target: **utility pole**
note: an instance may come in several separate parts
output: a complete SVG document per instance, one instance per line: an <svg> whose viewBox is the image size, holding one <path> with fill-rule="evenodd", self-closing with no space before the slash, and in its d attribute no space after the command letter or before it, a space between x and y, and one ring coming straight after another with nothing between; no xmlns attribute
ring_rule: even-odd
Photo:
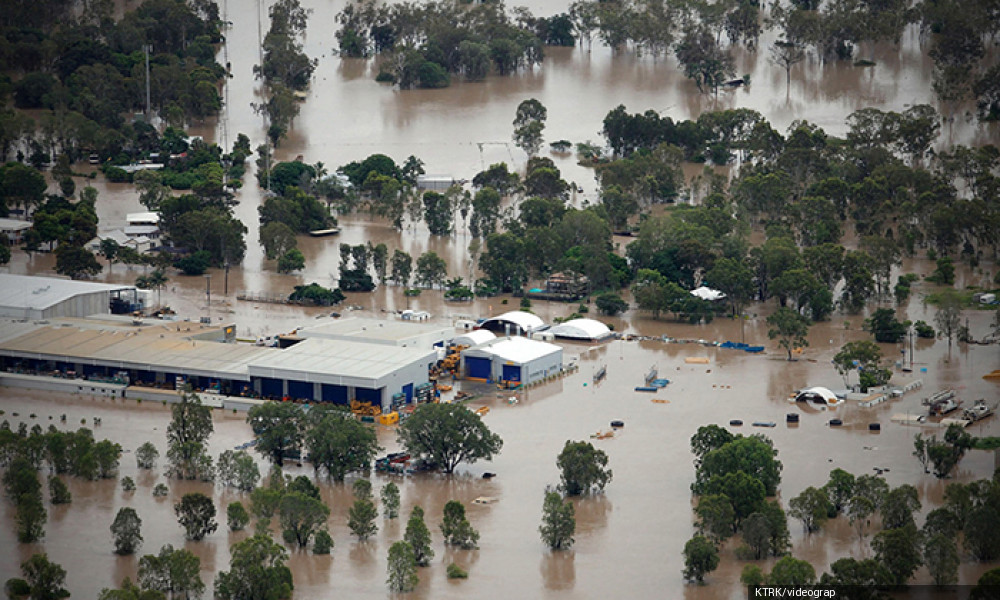
<svg viewBox="0 0 1000 600"><path fill-rule="evenodd" d="M145 115L146 123L150 125L151 117L150 84L150 75L149 56L153 46L147 44L143 46L145 57L145 84L146 88L145 109Z"/></svg>

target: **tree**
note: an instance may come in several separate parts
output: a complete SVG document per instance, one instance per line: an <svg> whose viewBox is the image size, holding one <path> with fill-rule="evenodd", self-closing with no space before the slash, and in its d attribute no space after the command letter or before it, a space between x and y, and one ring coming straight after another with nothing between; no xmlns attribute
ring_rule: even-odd
<svg viewBox="0 0 1000 600"><path fill-rule="evenodd" d="M816 580L815 570L809 562L802 560L796 559L791 556L784 556L776 562L767 578L767 584L775 586L804 586L813 584Z"/></svg>
<svg viewBox="0 0 1000 600"><path fill-rule="evenodd" d="M864 328L872 334L877 342L884 343L897 343L903 340L906 334L908 327L905 323L898 321L895 317L895 310L888 308L879 308L873 312L871 317L865 320L864 324Z"/></svg>
<svg viewBox="0 0 1000 600"><path fill-rule="evenodd" d="M696 493L707 492L707 483L713 477L719 477L735 473L743 473L760 482L767 496L775 496L781 477L782 463L776 459L777 452L768 439L760 436L739 437L715 450L709 451L703 458L696 475L696 481L692 488Z"/></svg>
<svg viewBox="0 0 1000 600"><path fill-rule="evenodd" d="M502 449L503 442L499 435L492 433L480 417L461 404L426 404L420 406L409 418L400 425L397 436L399 442L411 455L422 456L432 465L442 469L449 474L462 462L473 463L480 459L489 460Z"/></svg>
<svg viewBox="0 0 1000 600"><path fill-rule="evenodd" d="M935 314L934 319L940 334L948 339L949 351L950 352L953 338L958 331L961 325L961 301L957 293L953 290L947 290L942 293L938 308Z"/></svg>
<svg viewBox="0 0 1000 600"><path fill-rule="evenodd" d="M207 535L212 533L218 528L215 521L216 509L212 499L198 492L185 494L179 502L174 507L179 523L185 530L187 538L194 541L199 541Z"/></svg>
<svg viewBox="0 0 1000 600"><path fill-rule="evenodd" d="M267 402L253 407L248 411L247 422L251 424L258 441L254 449L269 458L273 464L279 466L283 465L285 454L301 447L302 443L302 412L300 406L296 404L283 402Z"/></svg>
<svg viewBox="0 0 1000 600"><path fill-rule="evenodd" d="M28 560L21 564L22 573L31 590L30 595L31 600L57 600L71 596L68 590L62 588L65 582L66 572L60 565L50 562L45 553L32 555Z"/></svg>
<svg viewBox="0 0 1000 600"><path fill-rule="evenodd" d="M612 480L612 471L606 467L608 460L607 455L604 451L596 449L592 444L583 441L577 442L567 441L557 459L557 466L560 470L561 483L560 488L567 494L572 496L589 494L593 492L600 492Z"/></svg>
<svg viewBox="0 0 1000 600"><path fill-rule="evenodd" d="M958 570L960 563L957 547L954 537L940 533L925 538L923 553L923 559L936 585L940 586L957 583L958 579Z"/></svg>
<svg viewBox="0 0 1000 600"><path fill-rule="evenodd" d="M329 508L320 500L299 492L288 492L282 496L279 506L279 518L286 541L295 541L300 548L305 548L313 534L325 523L330 513Z"/></svg>
<svg viewBox="0 0 1000 600"><path fill-rule="evenodd" d="M429 565L434 556L434 552L431 546L431 541L430 532L424 520L424 512L420 506L415 505L408 520L403 539L410 544L414 552L416 566L425 567Z"/></svg>
<svg viewBox="0 0 1000 600"><path fill-rule="evenodd" d="M272 221L260 227L259 235L261 243L265 251L265 255L268 260L273 260L283 255L287 252L297 247L297 241L294 230L285 223L278 221Z"/></svg>
<svg viewBox="0 0 1000 600"><path fill-rule="evenodd" d="M675 47L675 55L682 67L686 76L694 81L699 91L703 93L712 92L717 93L719 86L735 75L735 62L733 56L721 48L715 38L706 27L702 26L690 27L682 39Z"/></svg>
<svg viewBox="0 0 1000 600"><path fill-rule="evenodd" d="M109 264L109 270L119 254L120 246L117 241L111 238L100 239L100 254L105 257Z"/></svg>
<svg viewBox="0 0 1000 600"><path fill-rule="evenodd" d="M983 562L995 560L1000 554L1000 542L995 535L991 534L1000 522L1000 511L994 506L990 504L985 504L971 509L968 513L963 531L964 535L964 547L975 559Z"/></svg>
<svg viewBox="0 0 1000 600"><path fill-rule="evenodd" d="M938 440L936 435L924 441L927 457L933 467L934 474L939 478L947 478L951 472L964 456L965 452L973 446L972 436L960 425L952 424L947 429L943 440Z"/></svg>
<svg viewBox="0 0 1000 600"><path fill-rule="evenodd" d="M156 461L159 456L158 450L156 448L152 443L147 441L137 448L136 453L136 457L137 467L140 469L152 469L155 465Z"/></svg>
<svg viewBox="0 0 1000 600"><path fill-rule="evenodd" d="M297 247L289 250L279 257L277 267L278 272L284 274L288 274L298 270L305 268L305 258L301 251Z"/></svg>
<svg viewBox="0 0 1000 600"><path fill-rule="evenodd" d="M722 494L708 494L700 497L695 511L699 519L697 525L699 533L708 536L714 543L719 543L732 536L735 530L736 517L732 503L728 497Z"/></svg>
<svg viewBox="0 0 1000 600"><path fill-rule="evenodd" d="M620 297L617 293L611 292L606 292L597 296L595 300L596 305L601 314L611 316L615 316L628 310L629 306L627 302Z"/></svg>
<svg viewBox="0 0 1000 600"><path fill-rule="evenodd" d="M836 513L841 512L854 495L855 479L854 475L842 469L838 468L831 471L828 482L824 485L823 489L826 493Z"/></svg>
<svg viewBox="0 0 1000 600"><path fill-rule="evenodd" d="M391 592L402 593L413 591L419 581L417 574L415 557L413 549L407 541L397 541L390 548L388 553L387 568L388 573L387 584Z"/></svg>
<svg viewBox="0 0 1000 600"><path fill-rule="evenodd" d="M718 551L715 545L706 538L699 535L693 537L686 543L683 551L685 562L685 567L682 574L686 580L703 583L706 574L716 569L719 563Z"/></svg>
<svg viewBox="0 0 1000 600"><path fill-rule="evenodd" d="M369 427L348 416L333 413L325 415L308 429L305 436L305 444L310 460L316 470L325 469L329 477L337 481L342 481L347 473L368 468L380 449L375 432Z"/></svg>
<svg viewBox="0 0 1000 600"><path fill-rule="evenodd" d="M427 251L418 258L416 265L416 280L418 284L433 288L434 285L439 285L444 281L447 276L447 263L433 251Z"/></svg>
<svg viewBox="0 0 1000 600"><path fill-rule="evenodd" d="M742 522L740 526L743 540L754 552L754 558L758 560L767 556L770 552L770 541L771 539L769 523L766 517L761 513L755 512L746 517Z"/></svg>
<svg viewBox="0 0 1000 600"><path fill-rule="evenodd" d="M126 555L133 554L141 544L143 539L140 531L142 522L134 509L127 507L123 507L118 512L115 519L110 528L114 537L115 553L121 555Z"/></svg>
<svg viewBox="0 0 1000 600"><path fill-rule="evenodd" d="M876 534L872 542L872 546L875 551L875 558L883 564L892 575L894 584L903 586L922 563L921 537L915 525L911 524L900 528L884 530Z"/></svg>
<svg viewBox="0 0 1000 600"><path fill-rule="evenodd" d="M395 283L404 287L409 286L410 277L412 270L412 258L409 254L398 249L395 249L391 258L391 270L390 279Z"/></svg>
<svg viewBox="0 0 1000 600"><path fill-rule="evenodd" d="M246 452L242 450L237 451L227 450L220 454L217 464L217 479L222 485L246 492L252 491L260 478L260 472L253 458Z"/></svg>
<svg viewBox="0 0 1000 600"><path fill-rule="evenodd" d="M723 427L713 424L701 426L691 438L690 442L692 453L696 455L695 466L699 467L702 459L708 452L715 450L734 440L735 436Z"/></svg>
<svg viewBox="0 0 1000 600"><path fill-rule="evenodd" d="M829 498L825 492L814 487L808 487L798 496L789 500L789 514L793 517L801 520L807 532L811 533L820 529L827 519L832 507Z"/></svg>
<svg viewBox="0 0 1000 600"><path fill-rule="evenodd" d="M398 517L400 504L400 494L398 486L392 482L388 482L381 490L380 494L385 516L390 519L394 519Z"/></svg>
<svg viewBox="0 0 1000 600"><path fill-rule="evenodd" d="M354 535L358 537L359 541L364 541L376 533L378 529L375 520L378 514L377 510L373 502L367 498L357 498L349 510L349 514L348 525Z"/></svg>
<svg viewBox="0 0 1000 600"><path fill-rule="evenodd" d="M772 340L780 337L779 346L787 350L787 360L791 361L793 350L808 346L807 334L811 323L809 319L786 307L782 307L766 319L771 328L768 332L768 337Z"/></svg>
<svg viewBox="0 0 1000 600"><path fill-rule="evenodd" d="M70 244L61 244L56 250L56 265L55 269L58 274L68 276L73 280L96 275L101 272L103 268L97 260L93 253L83 247Z"/></svg>
<svg viewBox="0 0 1000 600"><path fill-rule="evenodd" d="M790 87L790 71L793 66L805 59L805 51L803 47L793 42L778 40L770 47L768 60L773 64L782 68L786 71L786 94Z"/></svg>
<svg viewBox="0 0 1000 600"><path fill-rule="evenodd" d="M211 408L203 405L198 395L184 391L180 401L172 406L172 419L167 429L169 474L184 479L211 478L211 459L207 453L206 443L214 428L212 421Z"/></svg>
<svg viewBox="0 0 1000 600"><path fill-rule="evenodd" d="M265 534L257 534L230 547L231 557L229 570L218 574L215 585L215 597L220 600L285 600L291 597L293 587L292 574L289 568L284 564L287 558L287 551Z"/></svg>
<svg viewBox="0 0 1000 600"><path fill-rule="evenodd" d="M565 500L556 492L546 492L544 501L542 521L539 530L543 542L552 550L561 550L570 548L574 542L573 536L575 532L576 526L574 505L570 501Z"/></svg>
<svg viewBox="0 0 1000 600"><path fill-rule="evenodd" d="M71 502L72 498L70 491L64 482L57 475L52 475L49 479L49 483L50 499L52 504L66 504Z"/></svg>
<svg viewBox="0 0 1000 600"><path fill-rule="evenodd" d="M882 352L878 345L868 340L847 342L834 357L833 362L837 370L844 378L845 385L849 385L849 372L856 370L860 373L860 383L862 390L887 383L891 377L891 371L881 367Z"/></svg>
<svg viewBox="0 0 1000 600"><path fill-rule="evenodd" d="M471 525L467 519L464 506L460 501L450 500L444 506L444 515L441 530L444 537L444 543L464 549L474 549L478 547L479 533Z"/></svg>
<svg viewBox="0 0 1000 600"><path fill-rule="evenodd" d="M318 555L329 555L334 545L334 541L328 531L324 529L321 529L314 534L313 554Z"/></svg>
<svg viewBox="0 0 1000 600"><path fill-rule="evenodd" d="M486 239L487 251L480 256L479 265L486 278L499 290L505 292L512 292L521 288L528 278L527 249L525 241L521 237L509 232L489 234Z"/></svg>
<svg viewBox="0 0 1000 600"><path fill-rule="evenodd" d="M970 600L988 600L994 596L998 587L1000 587L1000 568L994 568L984 573L978 580L976 585L969 596Z"/></svg>
<svg viewBox="0 0 1000 600"><path fill-rule="evenodd" d="M547 116L547 109L537 100L533 98L522 101L518 106L513 124L515 128L513 138L516 145L526 152L529 156L534 156L538 151L543 141L542 134Z"/></svg>
<svg viewBox="0 0 1000 600"><path fill-rule="evenodd" d="M227 507L227 523L230 531L241 531L250 523L250 516L241 502L237 501L230 503Z"/></svg>
<svg viewBox="0 0 1000 600"><path fill-rule="evenodd" d="M120 589L103 588L96 599L101 600L166 600L166 596L161 592L154 590L144 590L132 583L131 578L127 577L122 581Z"/></svg>
<svg viewBox="0 0 1000 600"><path fill-rule="evenodd" d="M30 543L35 542L44 537L44 526L47 520L47 515L40 492L36 491L29 493L20 494L16 496L16 508L14 517L18 541L22 543Z"/></svg>
<svg viewBox="0 0 1000 600"><path fill-rule="evenodd" d="M911 524L915 525L913 513L920 510L921 504L916 487L908 484L903 484L889 491L884 500L880 510L882 517L882 528L887 529L897 529Z"/></svg>

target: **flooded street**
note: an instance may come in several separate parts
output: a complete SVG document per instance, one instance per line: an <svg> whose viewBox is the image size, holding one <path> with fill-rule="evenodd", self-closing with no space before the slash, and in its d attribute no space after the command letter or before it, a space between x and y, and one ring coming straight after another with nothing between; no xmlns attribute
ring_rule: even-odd
<svg viewBox="0 0 1000 600"><path fill-rule="evenodd" d="M782 506L808 486L820 486L837 466L860 476L881 467L890 486L911 483L920 490L924 514L940 501L944 484L923 471L911 452L916 429L889 422L892 415L921 412L920 399L942 388L954 387L965 402L1000 399L1000 385L980 378L1000 365L997 346L968 346L919 340L913 374L894 373L893 384L923 379L923 389L870 409L850 402L829 411L787 403L788 392L809 385L845 387L829 361L845 342L870 337L860 329L863 316L838 314L811 327L809 347L791 364L767 337L767 305L742 324L725 317L697 327L635 313L604 320L620 331L655 337L767 344L763 356L695 344L617 341L598 346L565 344L565 362L578 361L579 372L530 391L515 405L489 391L470 405L492 407L485 422L504 439L504 450L493 462L462 466L453 478L434 475L394 478L402 492L401 519L378 519L379 533L367 543L357 543L346 528L351 486L320 482L335 546L330 557L291 551L296 598L384 598L387 548L401 537L412 505L424 507L436 554L432 567L421 569L416 598L619 598L742 598L733 540L722 549L722 562L703 588L682 583L682 548L693 532L691 484L695 475L688 440L700 425L743 419L742 434L763 433L773 439L784 467L780 495ZM641 57L603 47L547 48L544 65L530 72L437 90L402 91L374 82L375 62L337 58L334 17L346 2L303 1L312 11L304 51L320 61L307 101L275 158L323 162L329 169L382 152L401 162L412 153L426 162L426 172L468 180L489 164L504 161L522 171L527 157L510 142L515 107L533 96L549 109L544 139L603 143L600 131L605 113L622 103L631 113L653 109L676 120L693 119L706 109L746 107L760 111L779 132L799 118L816 123L833 135L844 135L846 115L866 105L899 112L916 103L934 103L930 61L914 26L907 30L899 47L879 47L874 69L806 61L796 66L786 93L784 71L766 61L773 33L764 34L756 55L738 51L737 72L751 74L751 86L713 96L699 94L670 57ZM95 437L116 440L126 449L121 471L139 484L135 493L123 493L115 481L85 482L69 479L73 504L50 508L45 541L28 546L15 543L12 503L3 502L0 541L0 580L18 575L21 561L41 550L66 569L73 598L88 598L136 573L138 557L113 555L109 527L119 507L132 506L143 520L143 555L169 544L197 553L209 591L216 572L228 569L229 546L248 534L225 531L224 506L242 496L205 484L165 480L167 406L0 388L2 419L74 429L101 416ZM298 239L307 262L304 272L278 276L257 240L260 198L251 159L235 213L248 227L246 260L240 268L210 270L210 278L171 274L161 299L183 318L236 322L238 336L247 338L290 331L332 311L237 301L238 290L287 294L299 283L335 284L340 244L382 243L416 257L431 249L447 260L450 276L475 279L465 224L450 238L430 236L424 224L407 224L402 232L364 215L341 216L339 237ZM549 553L538 538L544 490L559 483L555 459L566 440L587 440L617 418L627 424L614 438L593 441L609 455L614 477L603 496L576 500L577 542L569 553ZM249 134L254 148L263 141L262 122L249 105L261 99L251 69L257 60L258 24L253 9L230 2L227 53L233 72L222 123L210 122L189 131L230 147L238 132ZM371 294L347 294L358 315L382 317L405 308L428 310L441 324L516 309L519 299L499 296L466 303L445 302L437 290L407 299L397 287L381 287ZM790 519L794 557L810 561L819 573L843 555L871 556L842 517L809 537ZM211 494L223 513L219 530L200 542L185 542L171 506L190 490ZM460 499L482 537L477 551L445 551L438 527L445 502ZM124 226L126 213L142 210L133 187L88 179L100 192L97 206L101 230ZM998 125L983 126L959 114L942 128L941 144L998 142ZM214 455L252 439L243 415L215 411ZM593 170L578 165L573 155L550 155L567 179L584 189L571 200L577 205L597 201ZM973 450L962 460L954 482L989 477L994 471L994 453ZM13 252L9 272L52 274L54 256ZM930 284L918 284L900 318L933 322L934 309L920 300ZM138 472L132 452L144 441L154 441L162 456L156 471ZM632 391L652 365L672 383L654 396ZM534 301L532 310L547 322L574 312L577 305ZM133 283L143 269L106 265L99 281ZM979 272L959 269L959 285L978 284L997 268L985 262ZM966 312L974 338L983 338L993 314ZM540 17L568 10L562 2L536 0L527 6ZM973 582L992 565L962 562L961 582ZM1000 416L969 429L973 435L1000 435ZM452 561L469 571L469 580L447 580L444 568ZM931 273L931 261L906 260L900 272ZM393 429L379 426L380 443L389 451L397 449ZM151 488L162 481L171 487L167 498L153 499ZM593 386L592 373L607 365L608 378ZM495 505L472 505L478 496L497 496ZM886 357L900 357L898 345L882 345ZM773 430L749 427L757 420L777 422ZM785 425L788 412L802 413L799 425ZM291 466L285 473L312 475L312 468ZM710 364L685 364L686 357L706 357ZM372 475L376 493L390 478ZM836 415L846 425L832 430L826 423ZM922 568L915 580L930 581Z"/></svg>

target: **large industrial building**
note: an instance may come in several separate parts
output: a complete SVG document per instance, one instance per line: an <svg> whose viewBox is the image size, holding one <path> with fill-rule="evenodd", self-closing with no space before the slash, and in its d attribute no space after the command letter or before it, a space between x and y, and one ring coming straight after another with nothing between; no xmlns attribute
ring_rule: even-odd
<svg viewBox="0 0 1000 600"><path fill-rule="evenodd" d="M168 389L189 385L196 391L227 396L347 403L354 398L387 408L412 399L419 388L428 383L428 371L439 355L427 339L417 347L407 346L406 336L398 336L404 343L397 345L358 336L351 339L327 339L320 337L286 339L287 348L274 348L236 343L234 325L218 326L176 321L140 321L108 315L106 305L103 313L84 318L38 319L0 319L0 368L9 372L54 376L58 378L125 381L134 386ZM393 330L397 324L388 320L380 330Z"/></svg>
<svg viewBox="0 0 1000 600"><path fill-rule="evenodd" d="M462 372L468 379L514 384L521 383L526 384L535 382L560 372L562 368L562 347L550 343L518 337L496 339L468 349L462 352Z"/></svg>
<svg viewBox="0 0 1000 600"><path fill-rule="evenodd" d="M134 285L117 285L44 277L4 274L0 274L0 317L35 320L63 317L79 317L116 312L129 312L138 302L138 293Z"/></svg>
<svg viewBox="0 0 1000 600"><path fill-rule="evenodd" d="M454 328L411 321L382 320L369 318L354 318L332 319L317 324L298 328L294 333L281 337L283 343L294 340L317 339L348 341L362 341L366 343L407 348L431 348L443 345L454 336Z"/></svg>

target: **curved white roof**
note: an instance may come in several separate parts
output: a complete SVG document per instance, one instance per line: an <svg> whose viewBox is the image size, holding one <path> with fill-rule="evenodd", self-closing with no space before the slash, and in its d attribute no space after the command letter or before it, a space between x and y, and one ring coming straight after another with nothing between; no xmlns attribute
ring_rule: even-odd
<svg viewBox="0 0 1000 600"><path fill-rule="evenodd" d="M552 327L549 331L558 337L576 339L595 340L602 339L611 335L611 330L604 324L596 320L584 318L577 318Z"/></svg>
<svg viewBox="0 0 1000 600"><path fill-rule="evenodd" d="M533 314L522 311L511 311L485 320L481 326L484 327L491 323L498 323L509 322L521 327L522 330L528 331L542 327L544 323L541 318Z"/></svg>
<svg viewBox="0 0 1000 600"><path fill-rule="evenodd" d="M453 344L458 345L462 345L472 347L488 342L496 338L495 334L487 330L480 329L468 332L456 337L452 341Z"/></svg>
<svg viewBox="0 0 1000 600"><path fill-rule="evenodd" d="M832 391L824 387L812 387L801 390L795 398L796 401L813 400L820 400L825 401L829 405L838 405L841 401Z"/></svg>

